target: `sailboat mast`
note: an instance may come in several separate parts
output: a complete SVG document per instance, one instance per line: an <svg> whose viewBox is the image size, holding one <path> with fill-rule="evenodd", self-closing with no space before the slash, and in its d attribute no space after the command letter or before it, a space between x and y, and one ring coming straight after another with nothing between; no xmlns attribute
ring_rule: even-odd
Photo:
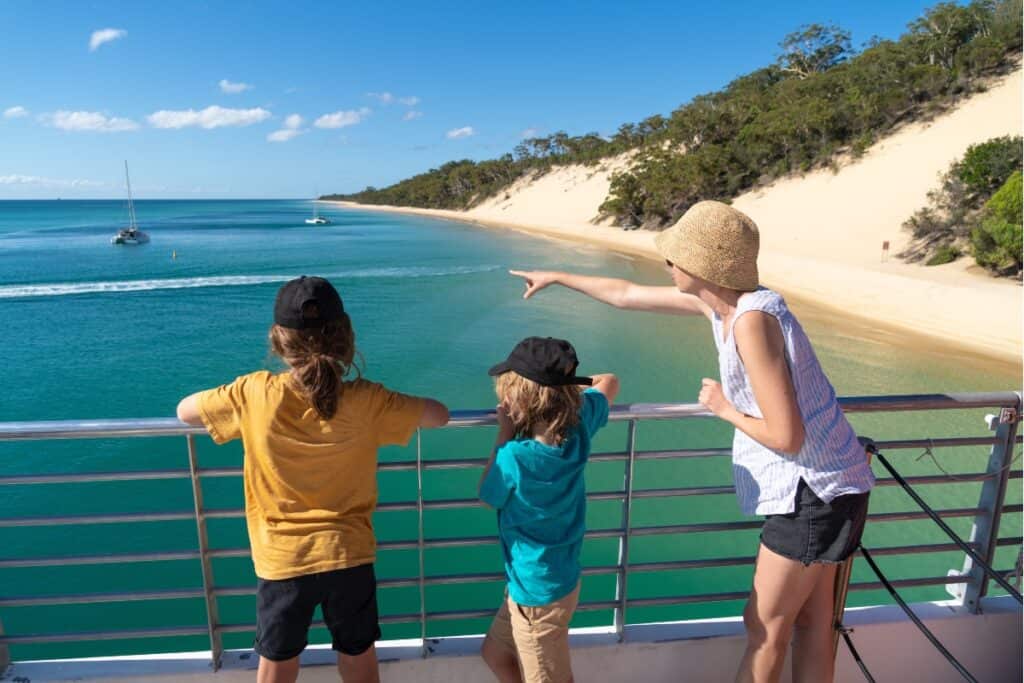
<svg viewBox="0 0 1024 683"><path fill-rule="evenodd" d="M130 219L130 229L137 229L133 200L130 183L130 178L128 172L128 167L126 159L125 162L126 182L128 194L128 203Z"/></svg>

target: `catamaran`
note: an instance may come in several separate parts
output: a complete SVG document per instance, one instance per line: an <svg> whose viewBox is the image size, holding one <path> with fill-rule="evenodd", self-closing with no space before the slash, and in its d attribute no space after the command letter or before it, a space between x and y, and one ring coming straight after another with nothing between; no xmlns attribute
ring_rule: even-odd
<svg viewBox="0 0 1024 683"><path fill-rule="evenodd" d="M325 225L330 224L330 220L318 215L318 207L317 200L313 199L313 217L305 219L305 224L316 225Z"/></svg>
<svg viewBox="0 0 1024 683"><path fill-rule="evenodd" d="M149 236L145 233L138 229L135 212L128 171L127 161L125 161L126 182L128 195L129 226L118 231L116 235L111 238L111 243L117 245L139 245L149 242Z"/></svg>

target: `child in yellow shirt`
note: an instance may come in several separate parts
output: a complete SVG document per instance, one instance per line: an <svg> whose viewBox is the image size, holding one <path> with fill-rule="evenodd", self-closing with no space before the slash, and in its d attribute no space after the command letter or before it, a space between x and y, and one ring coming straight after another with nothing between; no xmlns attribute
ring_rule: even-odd
<svg viewBox="0 0 1024 683"><path fill-rule="evenodd" d="M280 375L261 370L238 378L229 384L190 395L178 404L177 417L188 424L203 424L218 445L240 437L244 445L244 485L247 526L258 583L256 651L260 656L258 681L295 681L315 607L320 604L344 681L378 681L375 641L380 638L373 566L376 546L371 517L377 502L377 449L383 445L407 443L418 427L437 427L448 423L448 409L438 401L401 394L361 378L344 380L354 364L355 348L353 327L335 288L326 279L304 276L287 283L278 291L269 335L271 348L290 368Z"/></svg>

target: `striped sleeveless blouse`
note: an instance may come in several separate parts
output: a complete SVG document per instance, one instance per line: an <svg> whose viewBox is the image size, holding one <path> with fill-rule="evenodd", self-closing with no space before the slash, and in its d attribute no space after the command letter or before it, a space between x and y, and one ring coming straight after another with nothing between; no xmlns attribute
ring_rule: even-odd
<svg viewBox="0 0 1024 683"><path fill-rule="evenodd" d="M829 502L839 495L868 492L875 480L863 448L837 402L834 389L826 377L804 331L779 294L765 287L740 296L732 326L747 311L763 311L779 320L784 340L786 355L806 436L800 452L794 456L772 450L736 429L733 444L733 471L738 500L743 513L763 515L791 513L795 508L795 495L801 478L822 501ZM756 418L762 417L732 334L725 340L722 319L714 313L712 323L719 359L721 381L726 398L741 412Z"/></svg>

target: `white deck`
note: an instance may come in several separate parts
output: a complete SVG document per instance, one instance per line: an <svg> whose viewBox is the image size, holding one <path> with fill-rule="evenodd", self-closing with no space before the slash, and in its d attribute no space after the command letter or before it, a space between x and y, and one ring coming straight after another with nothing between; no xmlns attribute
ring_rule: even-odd
<svg viewBox="0 0 1024 683"><path fill-rule="evenodd" d="M737 618L628 626L625 643L616 643L613 635L602 629L584 629L572 632L573 666L577 681L626 681L630 683L730 681L744 646L742 623ZM915 604L914 610L939 639L980 682L1002 683L1022 680L1022 616L1018 604L1010 598L985 598L982 615L972 615L952 602ZM256 658L250 650L225 652L224 667L215 674L210 670L209 652L44 662L24 662L13 665L0 680L21 683L51 683L77 681L92 683L158 682L231 683L253 680ZM944 683L964 680L895 606L848 609L845 620L862 659L878 682ZM480 636L442 640L426 660L420 656L420 641L385 642L378 644L384 681L414 681L418 683L445 683L493 680L478 656ZM334 665L334 653L323 647L313 647L304 652L302 682L339 681ZM858 683L865 680L843 643L839 646L836 683Z"/></svg>

